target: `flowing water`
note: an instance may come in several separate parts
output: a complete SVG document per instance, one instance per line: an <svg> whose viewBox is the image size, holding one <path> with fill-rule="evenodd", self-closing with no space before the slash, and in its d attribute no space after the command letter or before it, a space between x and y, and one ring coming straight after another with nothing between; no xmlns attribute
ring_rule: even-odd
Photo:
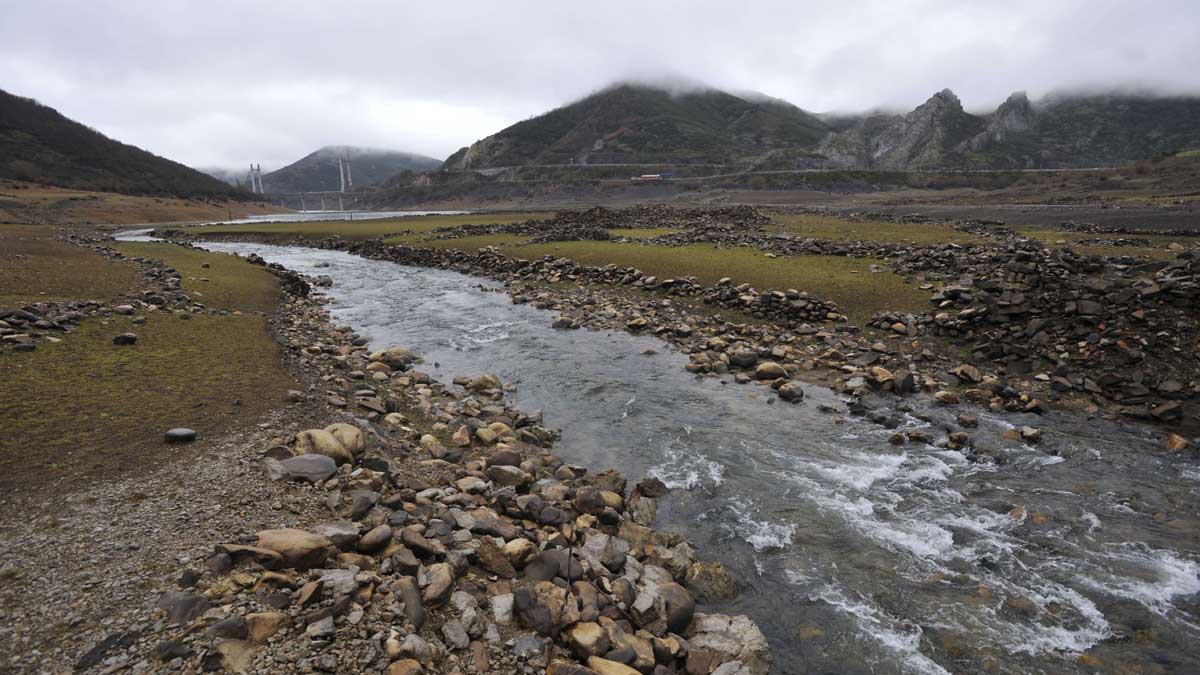
<svg viewBox="0 0 1200 675"><path fill-rule="evenodd" d="M1200 541L1197 514L1200 468L1193 459L1165 456L1152 430L1064 416L981 415L975 442L999 448L1000 462L976 462L957 451L917 444L891 446L891 431L862 419L819 411L821 404L846 407L831 391L809 386L803 405L770 404L767 389L693 376L682 369L687 359L655 339L618 332L553 330L549 312L512 305L494 282L445 271L367 260L336 252L241 243L210 243L212 250L257 254L301 273L329 275L334 321L352 326L376 347L404 345L425 356L427 370L440 379L491 372L517 385L512 400L525 410L543 410L547 424L564 429L559 455L596 470L614 466L632 479L655 475L674 489L661 505L657 528L684 533L704 559L721 559L743 584L739 598L721 611L750 614L769 636L778 673L1083 672L1087 665L1114 672L1200 672ZM901 427L943 439L955 413L918 399L899 412ZM1023 424L1039 426L1045 439L1035 448L1001 439L1005 430ZM1080 653L1096 646L1097 664L1080 663Z"/></svg>

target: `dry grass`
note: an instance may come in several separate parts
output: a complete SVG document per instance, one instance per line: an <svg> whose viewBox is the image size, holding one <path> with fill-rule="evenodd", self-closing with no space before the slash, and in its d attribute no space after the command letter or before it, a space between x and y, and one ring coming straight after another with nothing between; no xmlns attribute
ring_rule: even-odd
<svg viewBox="0 0 1200 675"><path fill-rule="evenodd" d="M12 181L1 181L0 186L0 221L25 222L49 222L59 224L99 224L122 225L143 223L201 221L280 212L281 208L259 203L247 203L232 201L205 201L163 197L141 197L102 192L93 192L50 187Z"/></svg>

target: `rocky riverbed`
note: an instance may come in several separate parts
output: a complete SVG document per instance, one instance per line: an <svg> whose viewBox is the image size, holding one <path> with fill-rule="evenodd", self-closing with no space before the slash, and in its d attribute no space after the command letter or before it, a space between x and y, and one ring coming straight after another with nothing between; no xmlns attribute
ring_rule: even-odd
<svg viewBox="0 0 1200 675"><path fill-rule="evenodd" d="M154 566L176 567L177 583L141 612L126 606L99 626L79 631L95 641L74 663L77 670L150 672L223 669L238 672L487 672L626 673L677 672L766 673L772 659L763 635L747 617L697 612L697 600L718 604L734 596L736 585L720 563L702 562L685 540L652 530L657 500L669 491L660 481L648 479L630 488L621 474L568 465L549 453L556 436L536 419L504 405L504 385L493 375L480 375L443 386L419 370L417 356L400 347L372 353L351 329L334 326L303 278L272 265L289 296L275 323L289 360L310 386L289 395L298 408L264 427L264 437L245 439L234 467L202 466L190 484L223 476L250 495L272 495L254 520L275 526L238 532L223 524L227 539L210 541L207 554L196 554L196 532L184 537L190 555L163 556ZM15 639L28 645L9 665L32 673L69 655L60 650L33 649L42 639L19 628ZM57 586L82 610L70 624L74 628L89 620L104 599L91 582L81 594ZM119 564L110 581L162 583L160 574L137 574ZM11 580L25 586L30 561L23 557L4 569ZM11 618L33 619L40 611L21 602L11 609ZM153 478L142 485L186 499L186 488L169 489ZM28 532L25 538L57 542L60 536ZM107 538L129 533L123 523L106 531ZM110 603L143 593L106 593ZM245 485L254 475L276 487ZM149 550L161 554L172 546L154 541ZM121 484L102 491L119 495L130 488ZM304 429L303 415L322 425ZM150 563L143 553L127 557Z"/></svg>

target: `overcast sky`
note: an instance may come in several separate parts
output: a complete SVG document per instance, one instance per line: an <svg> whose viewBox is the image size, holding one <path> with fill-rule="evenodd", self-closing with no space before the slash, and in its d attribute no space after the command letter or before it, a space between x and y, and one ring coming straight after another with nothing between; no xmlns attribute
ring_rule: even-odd
<svg viewBox="0 0 1200 675"><path fill-rule="evenodd" d="M1014 90L1025 89L1034 97L1055 89L1140 85L1174 93L1200 91L1200 0L1033 0L729 1L607 0L603 2L488 0L474 2L346 1L0 0L0 88L41 101L108 135L193 166L240 167L252 161L274 169L326 144L369 145L414 151L440 158L490 133L622 79L680 76L728 89L761 91L815 111L915 106L943 87L955 90L969 110L991 108Z"/></svg>

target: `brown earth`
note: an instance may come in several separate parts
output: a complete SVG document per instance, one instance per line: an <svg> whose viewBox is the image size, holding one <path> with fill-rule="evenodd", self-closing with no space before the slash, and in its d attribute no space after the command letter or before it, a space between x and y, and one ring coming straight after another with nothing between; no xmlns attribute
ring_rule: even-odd
<svg viewBox="0 0 1200 675"><path fill-rule="evenodd" d="M0 222L43 224L103 224L122 225L161 222L173 222L237 218L258 214L276 213L287 210L264 202L243 202L228 200L204 200L169 197L148 197L67 189L9 180L0 180Z"/></svg>

